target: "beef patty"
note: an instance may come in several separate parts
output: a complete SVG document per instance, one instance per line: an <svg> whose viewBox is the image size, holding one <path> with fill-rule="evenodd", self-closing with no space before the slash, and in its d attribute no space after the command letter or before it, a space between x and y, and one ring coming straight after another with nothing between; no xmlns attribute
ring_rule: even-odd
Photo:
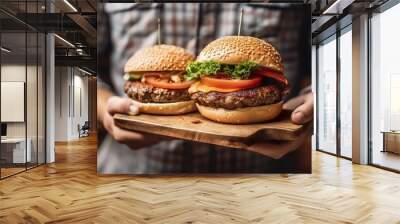
<svg viewBox="0 0 400 224"><path fill-rule="evenodd" d="M138 81L126 81L124 88L125 92L130 98L143 103L169 103L176 102L187 101L191 99L187 89L180 90L166 89L154 87L145 83Z"/></svg>
<svg viewBox="0 0 400 224"><path fill-rule="evenodd" d="M201 105L216 108L221 108L233 110L234 109L248 107L258 106L272 104L281 101L282 95L280 89L274 85L269 85L265 86L226 93L218 92L197 92L192 94L191 98Z"/></svg>

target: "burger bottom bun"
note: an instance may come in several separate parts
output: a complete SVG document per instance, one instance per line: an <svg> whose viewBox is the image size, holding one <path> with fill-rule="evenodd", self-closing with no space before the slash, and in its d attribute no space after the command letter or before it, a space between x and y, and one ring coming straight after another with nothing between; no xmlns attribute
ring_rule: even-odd
<svg viewBox="0 0 400 224"><path fill-rule="evenodd" d="M222 108L214 108L201 105L200 106L197 102L196 105L200 113L205 117L209 119L220 123L237 124L249 124L254 123L265 122L273 119L277 117L280 113L282 109L282 102L273 104L253 107L249 107L230 110Z"/></svg>
<svg viewBox="0 0 400 224"><path fill-rule="evenodd" d="M133 103L139 107L139 112L143 113L159 115L176 115L188 113L196 111L196 107L194 101L185 101L170 103L143 103L133 100Z"/></svg>

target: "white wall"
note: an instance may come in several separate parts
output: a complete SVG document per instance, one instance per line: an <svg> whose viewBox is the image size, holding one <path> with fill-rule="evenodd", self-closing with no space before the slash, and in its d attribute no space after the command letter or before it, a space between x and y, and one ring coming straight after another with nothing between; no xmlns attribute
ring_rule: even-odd
<svg viewBox="0 0 400 224"><path fill-rule="evenodd" d="M55 95L55 141L70 141L79 138L78 125L83 125L85 121L88 121L88 77L86 76L76 68L68 67L56 67L55 76L56 81L55 84L56 88Z"/></svg>
<svg viewBox="0 0 400 224"><path fill-rule="evenodd" d="M27 118L25 121L19 122L7 122L7 138L25 138L25 134L29 140L30 147L32 151L32 161L36 162L36 158L38 158L40 163L44 162L45 139L44 138L45 132L44 127L45 123L44 116L44 95L45 91L43 88L44 85L43 80L44 75L41 66L36 67L31 65L25 66L25 64L3 64L1 67L1 82L24 82L26 86L26 107L23 105L20 112L25 113L26 111ZM9 113L13 113L13 111L6 111L13 109L2 107L1 110ZM36 153L39 153L38 157Z"/></svg>
<svg viewBox="0 0 400 224"><path fill-rule="evenodd" d="M76 128L78 124L83 125L85 121L88 121L88 105L89 107L88 100L88 77L86 76L82 76L83 73L78 72L78 75L76 75L76 71L75 69L74 81L73 86L74 84L74 93L73 91L74 105L75 105L73 109L74 113L74 117L72 125L73 136L78 136L78 129Z"/></svg>
<svg viewBox="0 0 400 224"><path fill-rule="evenodd" d="M25 82L25 75L26 73L25 68L26 70L25 65L11 64L7 64L9 65L2 65L1 68L1 81L16 81ZM7 137L25 137L25 123L23 122L9 122L11 123L7 123ZM28 67L28 71L31 70L32 67ZM1 110L5 110L8 108L1 108Z"/></svg>
<svg viewBox="0 0 400 224"><path fill-rule="evenodd" d="M37 104L36 93L36 66L29 66L25 67L25 65L11 64L1 65L1 81L9 81L26 82L25 78L26 72L26 68L28 73L27 100L27 111L28 133L28 137L30 137L29 134L34 132L29 130L33 129L36 136L36 122L37 118L36 109ZM7 133L8 137L25 137L25 122L7 122ZM1 108L1 110L7 110L7 108Z"/></svg>
<svg viewBox="0 0 400 224"><path fill-rule="evenodd" d="M69 108L68 102L69 98L68 94L69 78L66 74L68 73L68 67L56 67L55 70L55 127L55 141L64 141L68 140L68 121L67 117L69 116L68 111L68 106Z"/></svg>

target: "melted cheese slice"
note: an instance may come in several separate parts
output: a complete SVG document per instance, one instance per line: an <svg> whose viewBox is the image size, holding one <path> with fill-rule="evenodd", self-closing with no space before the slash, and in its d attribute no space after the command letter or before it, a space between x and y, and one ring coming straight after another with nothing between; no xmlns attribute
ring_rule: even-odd
<svg viewBox="0 0 400 224"><path fill-rule="evenodd" d="M191 85L191 86L188 90L189 93L191 94L197 92L209 92L213 91L218 92L233 92L241 90L237 88L235 89L229 89L213 87L202 84L200 81L199 81Z"/></svg>

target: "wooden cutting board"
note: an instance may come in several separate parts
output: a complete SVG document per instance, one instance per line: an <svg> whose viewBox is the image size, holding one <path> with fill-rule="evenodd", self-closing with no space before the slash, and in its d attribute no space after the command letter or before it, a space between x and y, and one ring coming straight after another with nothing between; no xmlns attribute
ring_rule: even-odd
<svg viewBox="0 0 400 224"><path fill-rule="evenodd" d="M134 131L156 134L171 137L188 140L218 145L236 148L245 148L256 141L263 140L295 140L306 126L293 124L290 120L290 113L286 110L277 118L271 122L258 124L240 125L222 124L211 121L203 117L198 113L194 113L176 116L162 116L142 114L134 116L119 114L114 115L114 120L117 126L126 129Z"/></svg>

